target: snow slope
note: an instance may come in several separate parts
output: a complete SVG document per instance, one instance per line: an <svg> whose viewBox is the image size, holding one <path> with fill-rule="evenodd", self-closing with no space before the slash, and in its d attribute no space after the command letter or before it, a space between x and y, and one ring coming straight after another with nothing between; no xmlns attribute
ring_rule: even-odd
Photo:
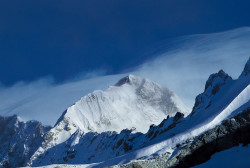
<svg viewBox="0 0 250 168"><path fill-rule="evenodd" d="M74 144L78 144L81 136L89 132L97 132L99 133L107 131L114 131L119 132L124 129L133 129L134 132L146 132L149 128L149 126L153 124L157 125L165 118L174 116L177 112L181 112L186 115L190 112L188 109L173 92L147 79L130 75L121 79L115 86L111 86L107 91L96 91L83 97L77 102L66 110L56 123L54 128L50 130L46 136L42 147L38 149L31 159L30 163L49 149L55 146L63 143L73 137L74 137Z"/></svg>
<svg viewBox="0 0 250 168"><path fill-rule="evenodd" d="M159 124L167 115L174 116L177 111L179 111L187 115L189 111L182 102L178 99L176 95L167 89L162 87L155 83L146 79L129 75L118 82L115 86L111 86L107 91L96 91L83 97L80 101L76 102L73 106L69 107L63 117L63 118L67 120L69 125L76 125L81 130L85 132L93 131L94 132L115 131L120 132L122 129L135 127L138 132L146 132L150 124ZM58 124L61 122L59 118Z"/></svg>

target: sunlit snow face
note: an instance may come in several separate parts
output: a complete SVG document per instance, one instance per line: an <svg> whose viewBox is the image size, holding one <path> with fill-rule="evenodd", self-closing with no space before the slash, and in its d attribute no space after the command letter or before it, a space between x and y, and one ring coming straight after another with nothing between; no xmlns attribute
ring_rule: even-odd
<svg viewBox="0 0 250 168"><path fill-rule="evenodd" d="M193 105L195 96L203 91L207 79L209 75L222 69L230 75L235 78L241 73L242 69L250 54L250 49L248 45L250 42L250 28L242 28L226 32L213 34L188 36L176 40L181 41L175 49L168 50L162 54L156 55L155 59L150 60L142 65L127 73L110 76L100 76L88 79L54 85L49 79L44 79L28 83L20 83L8 88L0 87L0 102L1 100L0 111L0 115L6 115L19 114L24 120L35 119L39 120L47 124L54 124L57 119L66 108L74 103L86 94L98 89L107 89L109 85L113 85L121 78L130 73L140 76L149 78L149 79L167 87L174 92L191 108Z"/></svg>

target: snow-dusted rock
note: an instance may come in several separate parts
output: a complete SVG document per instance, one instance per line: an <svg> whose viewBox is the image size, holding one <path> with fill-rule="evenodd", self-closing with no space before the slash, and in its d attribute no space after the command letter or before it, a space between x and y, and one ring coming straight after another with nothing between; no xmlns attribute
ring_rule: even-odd
<svg viewBox="0 0 250 168"><path fill-rule="evenodd" d="M37 166L62 163L73 164L86 164L100 162L105 161L110 159L142 148L153 144L162 140L163 139L156 139L159 137L164 139L164 134L173 128L179 123L183 120L183 114L178 112L174 117L168 117L161 122L158 126L154 125L151 125L148 132L145 134L139 132L135 133L133 129L123 129L120 133L114 132L109 132L97 133L89 132L81 135L78 133L73 134L67 141L56 146L50 148L45 152L41 154L37 158L32 161L32 166Z"/></svg>
<svg viewBox="0 0 250 168"><path fill-rule="evenodd" d="M23 122L19 116L13 115L15 116L5 117L0 116L0 167L13 167L24 166L29 160L29 159L38 148L41 144L43 139L44 134L52 127L47 127L43 126L40 122L35 121Z"/></svg>
<svg viewBox="0 0 250 168"><path fill-rule="evenodd" d="M220 90L221 87L223 87L223 85L230 83L233 81L231 77L222 70L221 70L217 73L211 74L207 81L205 85L205 89L204 92L198 95L195 100L195 104L192 111L191 115L193 115L197 111L201 111L206 109L214 103L213 101L216 96L216 95Z"/></svg>
<svg viewBox="0 0 250 168"><path fill-rule="evenodd" d="M250 107L241 113L230 119L223 121L223 123L197 137L196 136L194 141L188 141L180 145L177 145L176 149L177 153L171 155L165 154L162 156L149 159L151 160L146 160L138 161L123 165L114 166L114 168L131 168L135 167L152 168L162 167L181 168L192 167L200 164L205 162L209 160L211 156L218 152L220 152L240 145L247 146L250 142L250 135L249 131L250 127ZM248 160L245 161L247 164ZM244 158L250 158L249 157Z"/></svg>

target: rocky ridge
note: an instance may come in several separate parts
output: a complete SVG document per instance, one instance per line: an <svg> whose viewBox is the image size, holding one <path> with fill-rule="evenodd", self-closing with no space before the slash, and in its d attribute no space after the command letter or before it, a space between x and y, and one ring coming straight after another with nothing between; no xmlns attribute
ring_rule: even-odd
<svg viewBox="0 0 250 168"><path fill-rule="evenodd" d="M32 155L38 148L41 145L44 135L52 128L48 126L43 126L40 122L36 121L23 122L18 116L14 115L15 116L5 117L0 116L0 167L13 167L24 166Z"/></svg>
<svg viewBox="0 0 250 168"><path fill-rule="evenodd" d="M84 134L78 132L72 135L67 141L63 143L58 146L53 147L49 149L43 154L42 154L36 159L32 162L32 166L39 166L43 165L60 163L75 164L86 164L96 162L101 162L109 159L110 158L119 156L139 149L148 146L156 142L156 137L160 136L164 136L164 133L173 128L184 119L184 114L177 112L174 117L168 117L161 122L158 126L154 125L151 125L147 133L134 132L134 129L124 129L119 133L115 132L111 132L95 133L91 132ZM53 160L49 159L53 157Z"/></svg>
<svg viewBox="0 0 250 168"><path fill-rule="evenodd" d="M250 126L250 107L249 107L234 117L227 120L223 121L223 123L197 137L195 137L191 140L185 143L177 145L175 150L179 151L173 156L167 153L164 156L152 158L149 160L140 161L140 160L128 164L122 165L118 165L112 167L116 168L156 168L160 167L179 168L183 168L192 167L198 165L207 161L211 158L212 155L218 152L243 144L243 146L247 146L250 142L250 132L249 134Z"/></svg>

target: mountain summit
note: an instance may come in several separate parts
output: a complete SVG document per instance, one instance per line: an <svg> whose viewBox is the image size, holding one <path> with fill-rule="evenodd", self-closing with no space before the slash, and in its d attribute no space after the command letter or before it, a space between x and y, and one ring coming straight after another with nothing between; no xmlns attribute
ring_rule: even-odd
<svg viewBox="0 0 250 168"><path fill-rule="evenodd" d="M113 86L109 87L106 91L95 91L83 97L77 102L66 110L62 117L58 120L57 124L62 129L70 129L74 132L77 128L85 132L94 132L115 131L119 132L123 129L127 128L129 129L133 127L140 132L146 132L151 124L159 124L162 120L168 116L174 116L177 111L187 115L189 111L183 103L178 98L174 93L163 87L147 79L131 75L130 75L123 78Z"/></svg>
<svg viewBox="0 0 250 168"><path fill-rule="evenodd" d="M31 161L43 153L50 148L67 141L71 138L78 139L83 135L89 132L95 132L100 133L110 131L114 131L119 132L124 129L130 129L136 132L146 133L152 124L158 125L164 118L173 117L178 112L182 112L186 117L190 111L188 109L175 94L168 89L157 84L147 79L139 77L133 75L129 75L121 79L113 86L111 86L105 91L98 90L83 97L73 105L66 110L59 119L53 128L49 131L44 139L43 146L38 149L31 159ZM78 143L76 139L74 143Z"/></svg>

